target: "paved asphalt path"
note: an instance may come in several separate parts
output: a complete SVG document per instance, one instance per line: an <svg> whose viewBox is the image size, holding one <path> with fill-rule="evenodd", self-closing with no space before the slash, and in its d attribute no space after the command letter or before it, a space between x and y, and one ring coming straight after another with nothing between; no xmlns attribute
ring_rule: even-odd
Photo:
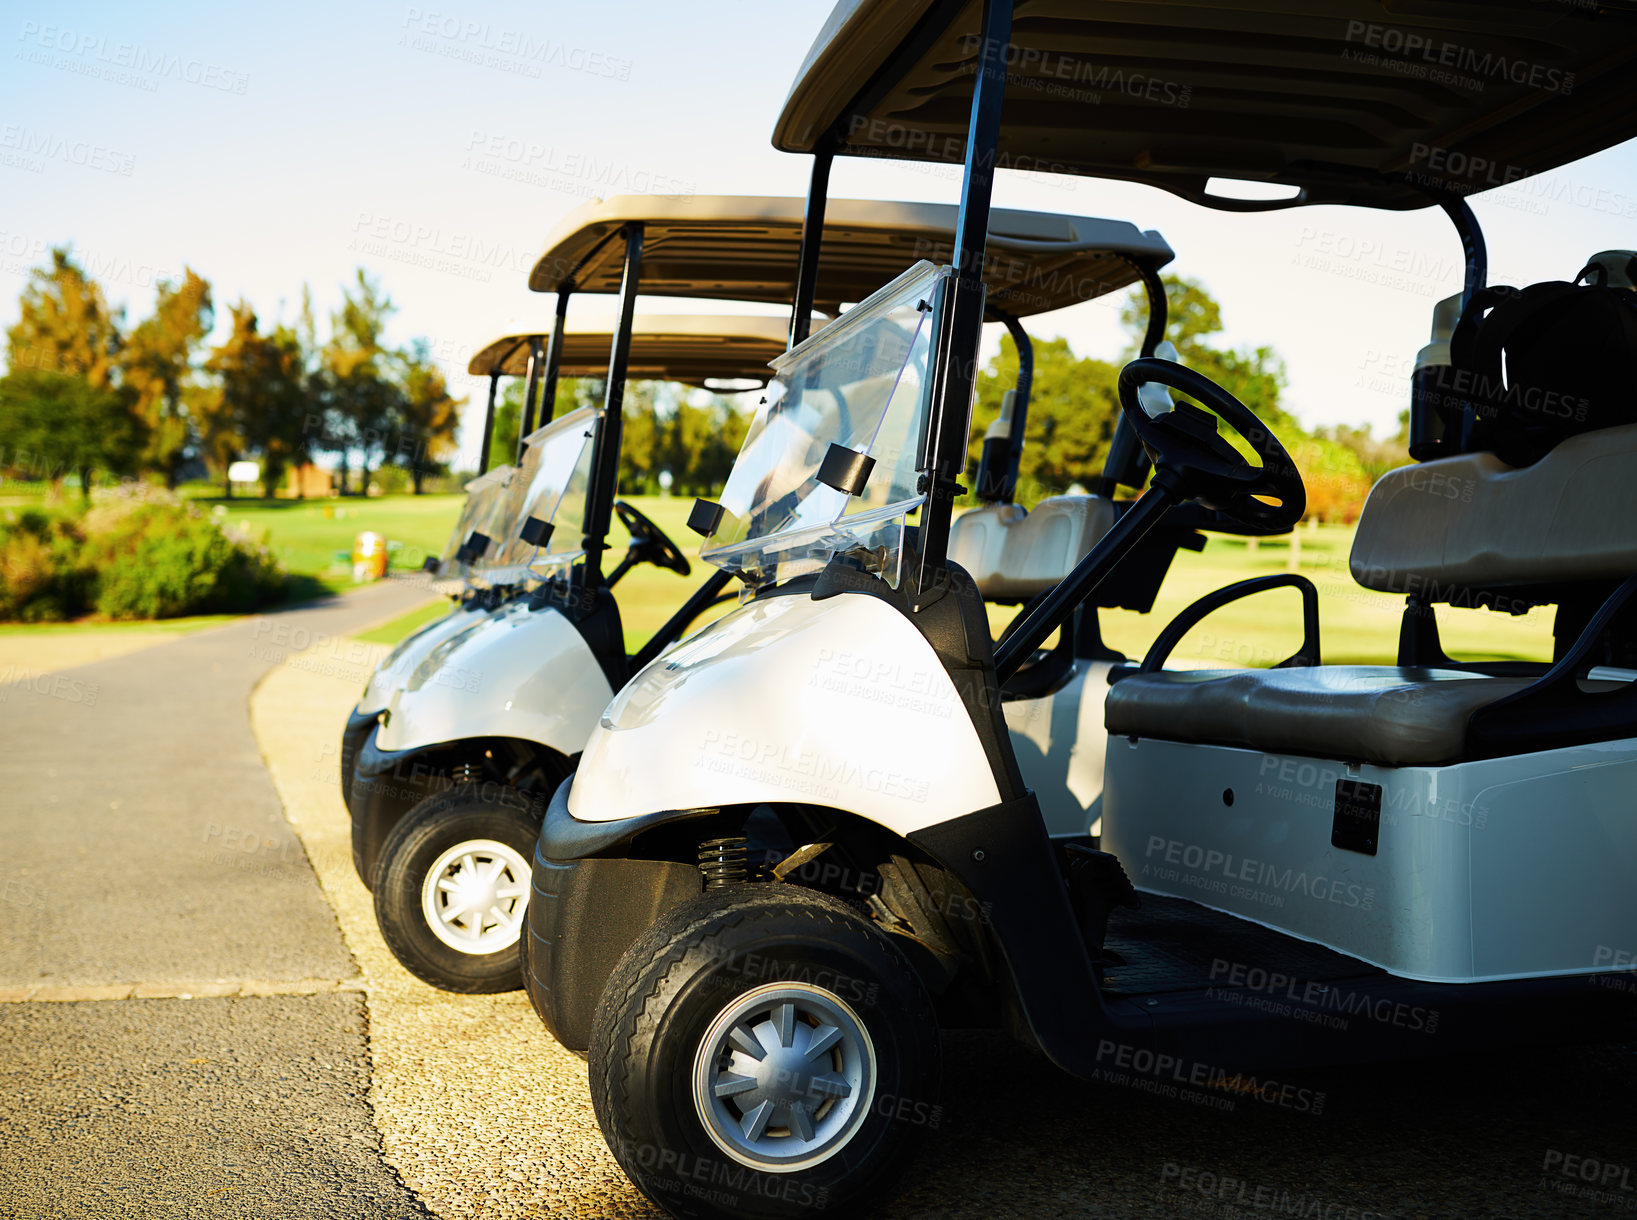
<svg viewBox="0 0 1637 1220"><path fill-rule="evenodd" d="M7 867L0 884L0 992L72 995L96 986L173 994L244 990L232 998L0 1003L0 1216L425 1216L382 1159L370 1113L363 996L345 988L358 974L261 761L246 706L253 685L288 653L394 616L426 600L424 584L387 582L319 605L255 617L0 691L0 838ZM354 652L325 644L307 662L361 689L371 664Z"/></svg>

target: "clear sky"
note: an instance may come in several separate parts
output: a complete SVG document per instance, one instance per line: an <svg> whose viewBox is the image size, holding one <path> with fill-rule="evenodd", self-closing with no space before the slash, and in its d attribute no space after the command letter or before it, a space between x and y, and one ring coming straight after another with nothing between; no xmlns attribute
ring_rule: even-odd
<svg viewBox="0 0 1637 1220"><path fill-rule="evenodd" d="M392 339L427 336L476 420L485 384L464 375L466 356L500 333L547 323L552 299L526 290L527 269L555 224L587 197L623 193L804 194L808 160L773 151L769 132L796 70L832 0L615 0L521 4L466 0L438 3L98 4L5 0L0 19L0 326L10 325L27 269L69 241L133 318L149 309L154 277L190 264L213 283L220 317L241 296L267 316L294 315L304 281L327 310L357 264L378 275L399 308ZM1324 206L1249 217L1216 213L1142 186L1041 175L1002 175L998 205L1122 218L1162 231L1178 254L1174 270L1201 279L1223 304L1229 343L1271 343L1290 366L1289 404L1306 423L1367 422L1391 431L1434 301L1460 288L1460 250L1452 229L1435 209L1402 215ZM1475 199L1489 239L1493 283L1569 278L1594 251L1637 245L1637 147L1629 145ZM832 175L833 195L955 202L959 176L949 168L847 160ZM1122 340L1111 304L1092 303L1035 321L1036 335L1066 334L1079 352L1112 356ZM536 60L510 50L525 38L547 50ZM599 303L585 299L575 318L596 319Z"/></svg>

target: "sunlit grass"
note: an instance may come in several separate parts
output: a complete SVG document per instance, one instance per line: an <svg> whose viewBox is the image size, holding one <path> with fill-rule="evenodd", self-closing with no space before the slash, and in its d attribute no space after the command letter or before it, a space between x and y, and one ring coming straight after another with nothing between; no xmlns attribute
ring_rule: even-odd
<svg viewBox="0 0 1637 1220"><path fill-rule="evenodd" d="M1404 598L1364 590L1352 582L1346 565L1354 531L1350 527L1324 526L1298 530L1294 569L1291 539L1265 539L1253 545L1242 538L1212 535L1202 553L1179 552L1150 614L1104 611L1104 639L1129 656L1140 657L1159 630L1180 610L1212 589L1254 576L1294 570L1311 578L1319 589L1322 656L1327 663L1393 664ZM392 552L395 570L416 570L424 556L440 552L463 503L460 495L401 496L374 499L200 502L208 512L222 502L222 518L261 534L291 574L309 578L313 591L353 589L350 555L354 537L370 529L399 544ZM1296 592L1281 590L1235 603L1208 617L1186 637L1174 655L1186 663L1269 665L1293 653L1299 644L1300 614ZM628 648L639 648L714 570L697 559L698 538L686 528L689 497L627 497L674 539L693 563L688 578L646 565L627 573L618 586L618 602ZM1549 660L1552 646L1550 608L1519 617L1439 606L1438 616L1446 650L1463 659ZM370 642L391 643L447 609L439 599L365 635ZM179 632L228 620L212 617L151 623L101 625L99 630ZM0 626L5 633L84 630L79 624ZM616 523L609 566L616 562L629 538ZM991 607L991 619L997 629L1016 613L1015 608Z"/></svg>
<svg viewBox="0 0 1637 1220"><path fill-rule="evenodd" d="M395 568L415 570L428 554L440 554L465 497L461 494L306 500L200 500L195 502L226 524L247 529L253 536L262 537L288 573L310 578L317 590L337 592L353 587L351 557L354 541L359 533L373 530L397 545L390 555Z"/></svg>
<svg viewBox="0 0 1637 1220"><path fill-rule="evenodd" d="M159 620L131 621L105 621L92 618L72 622L30 623L0 623L0 637L18 637L81 636L90 630L115 635L179 635L236 621L236 615L202 615Z"/></svg>
<svg viewBox="0 0 1637 1220"><path fill-rule="evenodd" d="M356 638L367 643L394 645L423 625L450 613L452 602L446 598L439 598L423 606L412 610L372 630L358 634Z"/></svg>

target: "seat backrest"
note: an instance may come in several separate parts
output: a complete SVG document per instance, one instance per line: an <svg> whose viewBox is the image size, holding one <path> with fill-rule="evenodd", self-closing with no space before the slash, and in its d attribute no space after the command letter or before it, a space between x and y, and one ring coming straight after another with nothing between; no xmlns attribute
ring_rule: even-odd
<svg viewBox="0 0 1637 1220"><path fill-rule="evenodd" d="M1475 452L1399 468L1388 473L1373 487L1360 517L1349 564L1354 580L1370 589L1412 595L1430 603L1458 600L1466 590L1620 579L1637 572L1637 424L1602 429L1569 437L1532 465L1515 469L1488 452Z"/></svg>
<svg viewBox="0 0 1637 1220"><path fill-rule="evenodd" d="M970 574L985 599L1010 602L1026 600L1062 581L1112 525L1115 517L1113 502L1104 497L1093 495L1065 495L1044 499L1031 513L1016 504L991 504L963 513L951 526L947 555Z"/></svg>

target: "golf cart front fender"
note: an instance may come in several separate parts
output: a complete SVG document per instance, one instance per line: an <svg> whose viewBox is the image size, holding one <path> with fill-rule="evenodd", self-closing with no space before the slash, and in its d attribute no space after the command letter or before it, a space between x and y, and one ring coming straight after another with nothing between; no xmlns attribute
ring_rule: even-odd
<svg viewBox="0 0 1637 1220"><path fill-rule="evenodd" d="M400 753L471 738L508 738L538 743L570 758L579 753L613 692L602 667L574 622L552 607L532 609L519 601L433 649L389 703L375 743L381 751Z"/></svg>
<svg viewBox="0 0 1637 1220"><path fill-rule="evenodd" d="M802 591L750 601L649 664L607 706L585 745L567 810L581 823L619 823L663 811L793 802L844 810L902 834L999 802L1000 796L983 743L938 654L902 612L879 597L849 592L816 601Z"/></svg>
<svg viewBox="0 0 1637 1220"><path fill-rule="evenodd" d="M378 711L366 712L359 708L350 713L342 734L339 761L340 784L343 801L350 810L352 789L357 761L365 743L377 725L379 717Z"/></svg>
<svg viewBox="0 0 1637 1220"><path fill-rule="evenodd" d="M352 825L351 846L355 870L366 888L373 888L374 869L385 838L408 811L424 799L452 786L446 769L437 767L427 751L410 751L399 754L385 754L378 747L379 724L371 722L353 758L347 803Z"/></svg>
<svg viewBox="0 0 1637 1220"><path fill-rule="evenodd" d="M973 897L990 940L1003 964L1018 1014L1029 1036L1047 1057L1070 1074L1091 1078L1098 1067L1090 1049L1092 1032L1109 1028L1111 1016L1097 985L1092 963L1033 791L1025 796L912 832L908 839L939 865L961 881ZM1137 1013L1130 1036L1145 1037L1146 1018Z"/></svg>
<svg viewBox="0 0 1637 1220"><path fill-rule="evenodd" d="M374 719L378 713L387 707L394 692L403 687L423 660L442 643L465 629L482 621L489 612L472 602L452 608L448 614L424 625L395 645L371 676L356 709L356 714Z"/></svg>
<svg viewBox="0 0 1637 1220"><path fill-rule="evenodd" d="M910 832L908 841L967 887L1004 971L1004 981L1024 1030L1050 1059L1072 1074L1091 1076L1097 1071L1086 1035L1110 1025L1086 948L1033 792L1013 801L997 804ZM664 912L700 892L703 882L696 866L668 861L624 858L622 850L634 836L669 823L710 816L712 809L666 809L610 823L585 822L570 812L581 776L565 779L546 809L534 861L529 915L531 999L554 1035L573 1050L586 1045L591 1013L617 958L638 934ZM1138 1012L1126 1037L1145 1038L1147 1018Z"/></svg>
<svg viewBox="0 0 1637 1220"><path fill-rule="evenodd" d="M620 957L639 934L666 912L703 891L703 876L694 864L596 854L622 845L630 836L665 822L700 816L696 811L668 811L611 824L578 823L568 812L569 796L576 778L570 774L555 791L544 818L533 861L530 899L526 914L524 972L531 1003L551 1034L568 1049L582 1051L589 1045L595 1011L605 985Z"/></svg>

